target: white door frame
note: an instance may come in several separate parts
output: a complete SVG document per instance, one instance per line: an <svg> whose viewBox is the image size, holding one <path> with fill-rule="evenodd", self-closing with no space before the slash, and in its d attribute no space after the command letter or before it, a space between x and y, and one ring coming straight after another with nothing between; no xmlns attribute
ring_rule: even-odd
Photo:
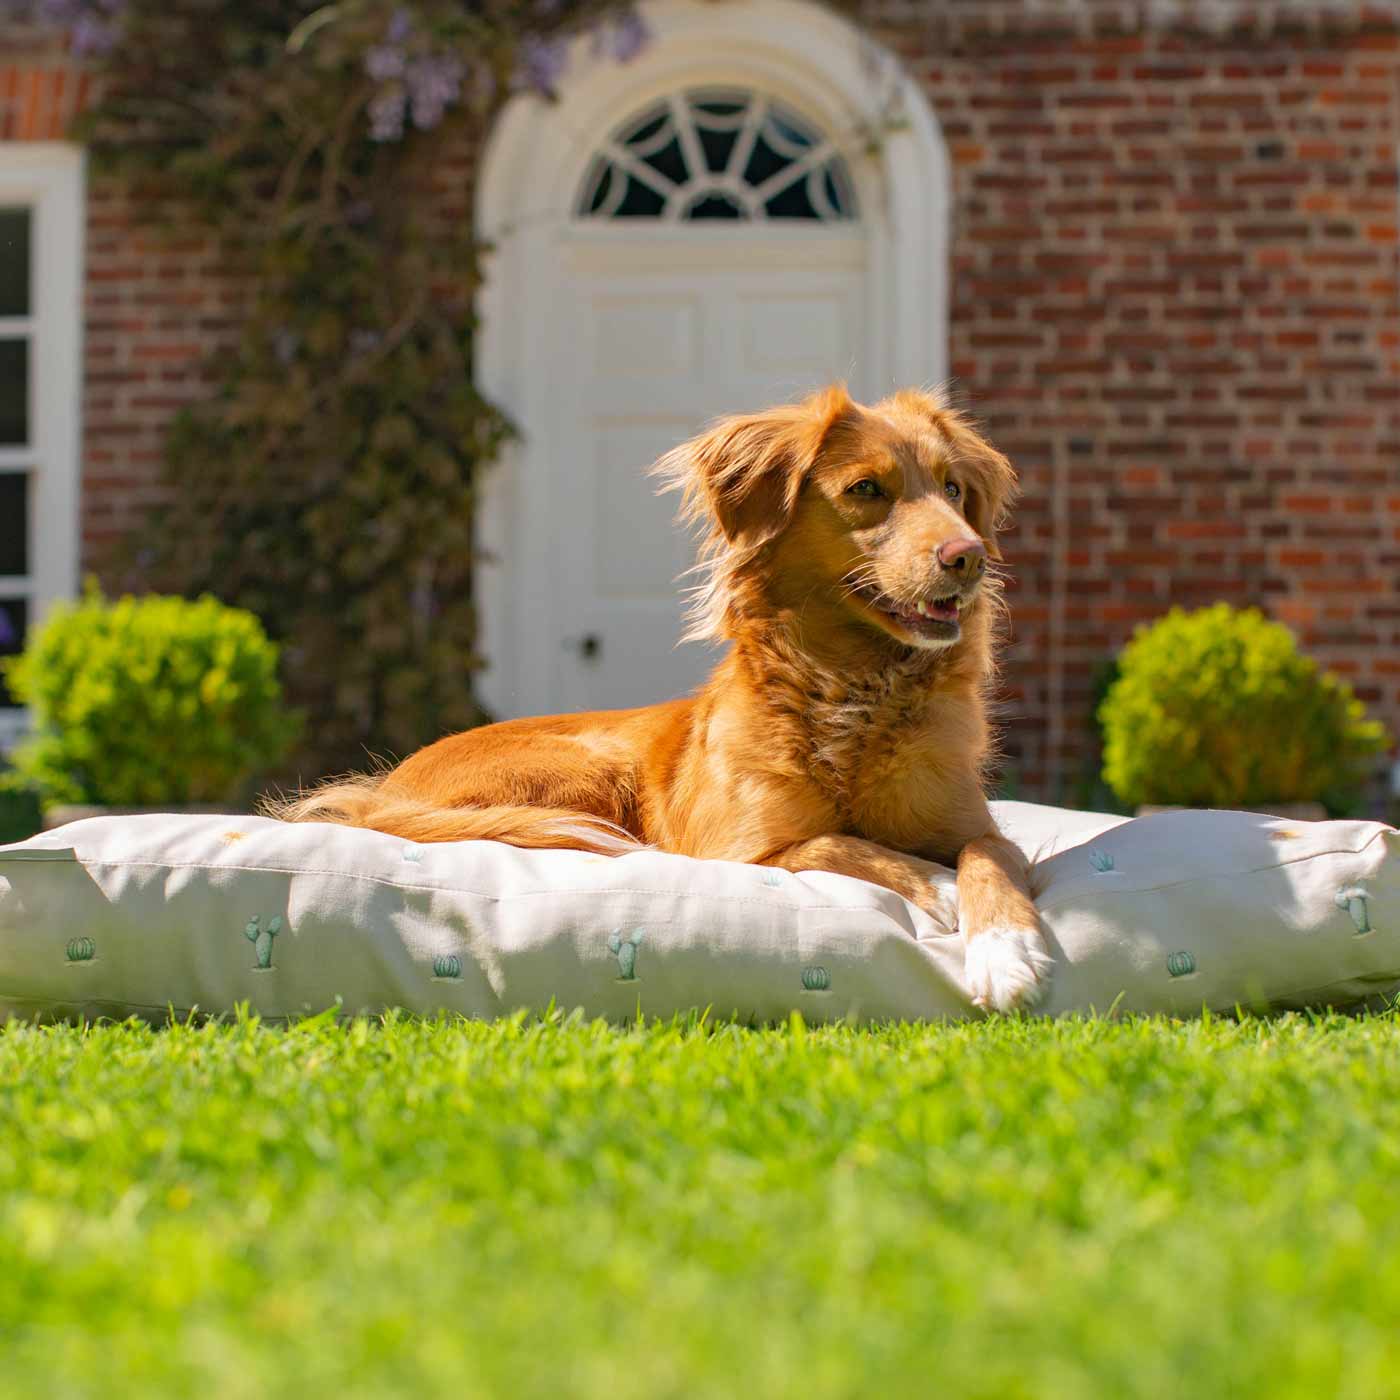
<svg viewBox="0 0 1400 1400"><path fill-rule="evenodd" d="M556 639L551 625L552 549L545 529L528 530L529 521L547 522L550 476L570 464L553 459L545 432L529 432L549 422L557 396L552 367L562 356L551 335L560 292L555 242L569 226L588 161L616 125L650 100L692 83L749 86L779 96L813 119L844 154L856 185L861 229L867 240L868 345L851 349L864 357L862 379L875 387L938 383L947 376L949 167L940 131L926 97L892 57L848 22L810 0L657 0L642 7L653 41L625 66L592 55L586 39L577 41L555 102L521 94L506 105L487 145L477 189L477 232L488 248L479 305L475 376L482 392L509 414L523 434L481 478L478 495L475 586L480 650L487 664L477 683L484 701L499 719L548 709ZM642 220L616 235L645 242L662 235L694 238L696 225L667 230Z"/></svg>

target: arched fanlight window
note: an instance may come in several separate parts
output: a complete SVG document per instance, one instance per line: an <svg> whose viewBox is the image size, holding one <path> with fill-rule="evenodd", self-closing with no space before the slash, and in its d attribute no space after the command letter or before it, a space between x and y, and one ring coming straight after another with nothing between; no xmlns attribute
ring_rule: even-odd
<svg viewBox="0 0 1400 1400"><path fill-rule="evenodd" d="M763 220L850 221L857 215L854 187L845 160L810 122L779 101L740 88L693 89L658 100L620 125L591 162L577 205L577 214L584 219Z"/></svg>

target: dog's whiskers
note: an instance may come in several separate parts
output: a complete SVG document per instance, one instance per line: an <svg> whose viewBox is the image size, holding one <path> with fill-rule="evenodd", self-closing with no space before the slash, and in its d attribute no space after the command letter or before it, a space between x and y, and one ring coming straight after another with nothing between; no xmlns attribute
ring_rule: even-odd
<svg viewBox="0 0 1400 1400"><path fill-rule="evenodd" d="M858 596L862 590L870 590L878 593L883 591L871 565L865 561L848 571L841 579L841 584L848 593Z"/></svg>

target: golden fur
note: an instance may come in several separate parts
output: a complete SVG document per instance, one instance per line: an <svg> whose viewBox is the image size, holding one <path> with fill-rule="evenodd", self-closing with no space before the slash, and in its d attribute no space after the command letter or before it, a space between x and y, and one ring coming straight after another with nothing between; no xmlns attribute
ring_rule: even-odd
<svg viewBox="0 0 1400 1400"><path fill-rule="evenodd" d="M1034 1001L1049 969L1020 853L996 832L982 790L989 740L985 696L1002 608L999 579L984 570L1016 485L1010 464L960 417L926 392L902 391L867 408L834 385L797 404L729 418L665 456L654 470L683 496L683 516L705 528L689 636L729 639L732 649L695 695L646 708L513 720L443 738L380 776L331 783L277 809L282 817L371 827L417 841L493 839L528 847L577 847L614 855L643 844L682 854L852 875L889 887L935 915L946 915L929 880L933 862L955 863L971 990L981 1004L1004 1009Z"/></svg>

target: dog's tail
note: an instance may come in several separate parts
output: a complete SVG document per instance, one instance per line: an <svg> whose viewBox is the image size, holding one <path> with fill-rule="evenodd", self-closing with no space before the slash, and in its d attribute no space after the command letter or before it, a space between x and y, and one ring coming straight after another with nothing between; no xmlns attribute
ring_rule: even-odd
<svg viewBox="0 0 1400 1400"><path fill-rule="evenodd" d="M263 814L288 822L324 822L371 829L414 842L449 842L471 840L494 840L524 848L573 849L614 857L646 847L623 828L601 817L564 808L497 805L493 806L443 807L417 798L383 791L381 776L370 775L334 780L290 799L263 800Z"/></svg>

